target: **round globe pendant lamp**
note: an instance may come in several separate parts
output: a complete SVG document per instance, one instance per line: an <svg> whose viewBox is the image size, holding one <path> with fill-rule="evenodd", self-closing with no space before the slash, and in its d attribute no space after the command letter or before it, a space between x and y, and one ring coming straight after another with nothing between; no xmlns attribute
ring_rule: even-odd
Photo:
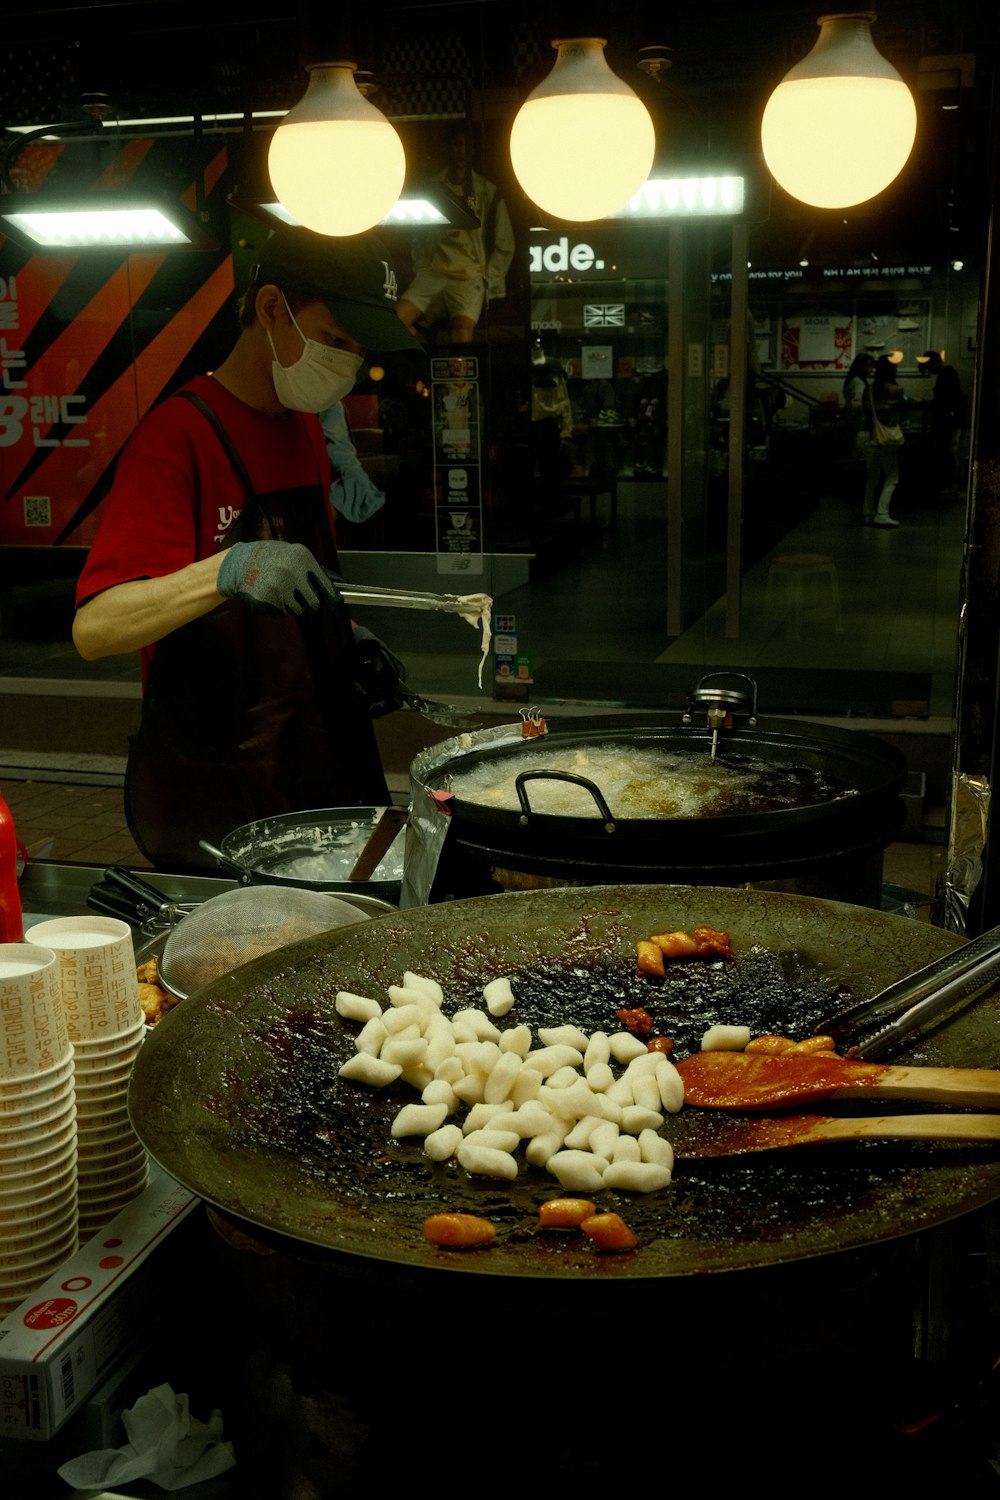
<svg viewBox="0 0 1000 1500"><path fill-rule="evenodd" d="M529 198L542 210L567 221L590 221L617 212L638 192L650 172L655 150L655 134L649 112L634 91L610 69L604 55L606 41L597 37L553 41L558 56L551 72L528 96L515 117L510 136L510 154L514 174Z"/></svg>
<svg viewBox="0 0 1000 1500"><path fill-rule="evenodd" d="M870 11L820 16L820 34L812 51L789 71L767 101L761 124L762 151L771 174L788 193L805 203L822 208L842 208L868 201L891 184L910 156L916 132L916 109L911 93L897 71L875 48L870 31L876 13Z"/></svg>
<svg viewBox="0 0 1000 1500"><path fill-rule="evenodd" d="M354 80L355 62L339 62L310 65L308 86L302 99L291 109L273 135L268 156L268 170L277 199L297 222L316 232L333 236L355 235L374 226L391 210L402 190L405 174L405 157L401 139L386 117L361 94Z"/></svg>

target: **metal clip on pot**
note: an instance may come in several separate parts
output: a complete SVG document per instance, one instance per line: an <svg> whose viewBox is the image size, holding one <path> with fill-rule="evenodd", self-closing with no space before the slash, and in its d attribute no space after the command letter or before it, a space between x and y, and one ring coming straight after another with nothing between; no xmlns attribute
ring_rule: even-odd
<svg viewBox="0 0 1000 1500"><path fill-rule="evenodd" d="M847 1042L846 1056L869 1060L883 1055L899 1041L921 1033L977 1000L1000 984L1000 927L994 927L960 948L940 958L891 985L872 998L820 1022L813 1034L831 1036L838 1046Z"/></svg>
<svg viewBox="0 0 1000 1500"><path fill-rule="evenodd" d="M535 815L530 805L525 785L529 780L557 780L571 783L581 787L591 794L604 821L604 831L610 834L615 832L617 826L609 807L599 788L594 783L578 774L553 770L535 770L519 773L515 779L515 789L521 808L520 824L524 827L528 826L531 817Z"/></svg>
<svg viewBox="0 0 1000 1500"><path fill-rule="evenodd" d="M738 713L747 715L750 728L757 724L757 686L755 680L743 673L723 671L706 675L697 683L690 696L688 708L681 721L687 724L693 723L695 710L705 711L707 725L712 735L710 757L715 760L718 746L719 729L731 726L733 717ZM749 685L750 695L734 688L722 686L721 681L736 679ZM717 681L720 685L709 686Z"/></svg>

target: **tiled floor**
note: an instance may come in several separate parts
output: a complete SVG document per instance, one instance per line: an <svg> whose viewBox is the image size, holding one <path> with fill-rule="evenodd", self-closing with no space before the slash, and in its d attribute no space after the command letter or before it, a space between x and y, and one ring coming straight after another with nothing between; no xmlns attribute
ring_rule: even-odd
<svg viewBox="0 0 1000 1500"><path fill-rule="evenodd" d="M121 788L54 784L49 782L13 781L7 778L0 789L12 813L18 837L32 859L100 865L123 865L136 868L149 868L148 863L138 851L126 825Z"/></svg>

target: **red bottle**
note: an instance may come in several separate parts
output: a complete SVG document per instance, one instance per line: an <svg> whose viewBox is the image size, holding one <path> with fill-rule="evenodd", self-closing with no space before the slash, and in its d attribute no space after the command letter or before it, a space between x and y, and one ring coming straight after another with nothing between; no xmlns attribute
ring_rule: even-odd
<svg viewBox="0 0 1000 1500"><path fill-rule="evenodd" d="M0 794L0 942L13 943L23 941L23 926L21 905L17 881L17 855L18 849L13 818L5 801Z"/></svg>

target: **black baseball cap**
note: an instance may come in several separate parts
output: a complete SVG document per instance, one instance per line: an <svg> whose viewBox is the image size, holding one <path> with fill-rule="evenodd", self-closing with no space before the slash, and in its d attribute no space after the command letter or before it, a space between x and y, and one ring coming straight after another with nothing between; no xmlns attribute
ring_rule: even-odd
<svg viewBox="0 0 1000 1500"><path fill-rule="evenodd" d="M396 315L398 288L391 256L381 240L370 232L353 236L335 237L322 235L301 226L279 226L263 246L251 276L251 286L272 283L284 290L321 300L349 335L368 350L388 353L412 349L421 350L422 346Z"/></svg>

